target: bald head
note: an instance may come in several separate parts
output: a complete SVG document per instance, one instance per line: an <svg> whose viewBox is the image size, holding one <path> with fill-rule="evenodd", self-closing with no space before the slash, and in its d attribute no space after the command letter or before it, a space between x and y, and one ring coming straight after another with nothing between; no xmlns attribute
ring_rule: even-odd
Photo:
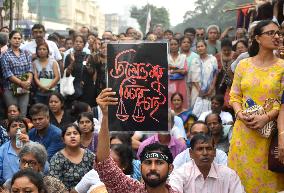
<svg viewBox="0 0 284 193"><path fill-rule="evenodd" d="M190 130L190 134L189 138L192 139L194 136L195 135L199 133L208 134L209 132L209 130L205 122L201 121L196 121L192 126Z"/></svg>

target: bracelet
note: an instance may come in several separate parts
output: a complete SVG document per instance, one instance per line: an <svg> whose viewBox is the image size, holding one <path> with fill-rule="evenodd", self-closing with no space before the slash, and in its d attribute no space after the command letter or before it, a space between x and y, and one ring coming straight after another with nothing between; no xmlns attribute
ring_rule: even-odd
<svg viewBox="0 0 284 193"><path fill-rule="evenodd" d="M278 136L282 135L283 133L284 135L284 131L283 131L279 133Z"/></svg>
<svg viewBox="0 0 284 193"><path fill-rule="evenodd" d="M236 119L238 119L238 113L242 111L242 109L238 109L240 110L236 111L235 116Z"/></svg>

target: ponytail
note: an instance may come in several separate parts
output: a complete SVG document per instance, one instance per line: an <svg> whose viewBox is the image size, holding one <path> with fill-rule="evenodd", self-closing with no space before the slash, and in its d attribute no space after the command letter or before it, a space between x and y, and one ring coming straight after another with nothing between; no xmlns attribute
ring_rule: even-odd
<svg viewBox="0 0 284 193"><path fill-rule="evenodd" d="M258 54L259 50L259 45L255 38L254 38L251 45L248 50L249 56L252 57L256 56Z"/></svg>

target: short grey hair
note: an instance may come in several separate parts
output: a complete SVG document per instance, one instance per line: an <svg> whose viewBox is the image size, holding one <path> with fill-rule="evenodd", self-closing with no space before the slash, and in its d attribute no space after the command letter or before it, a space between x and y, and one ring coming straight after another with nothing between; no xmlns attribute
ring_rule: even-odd
<svg viewBox="0 0 284 193"><path fill-rule="evenodd" d="M0 45L3 46L7 45L8 39L8 34L4 32L0 32Z"/></svg>
<svg viewBox="0 0 284 193"><path fill-rule="evenodd" d="M47 160L47 152L44 146L37 142L31 142L26 144L25 144L19 153L19 158L21 159L24 155L28 154L32 154L40 165L44 168L45 164Z"/></svg>

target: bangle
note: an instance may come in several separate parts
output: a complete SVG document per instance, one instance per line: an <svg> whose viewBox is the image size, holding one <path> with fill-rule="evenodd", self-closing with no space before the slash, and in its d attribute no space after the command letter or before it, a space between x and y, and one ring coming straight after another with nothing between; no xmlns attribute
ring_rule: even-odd
<svg viewBox="0 0 284 193"><path fill-rule="evenodd" d="M236 111L235 116L236 119L238 119L238 113L242 111L242 109L238 109L240 110Z"/></svg>
<svg viewBox="0 0 284 193"><path fill-rule="evenodd" d="M279 136L283 134L284 134L284 131L283 131L278 134Z"/></svg>

